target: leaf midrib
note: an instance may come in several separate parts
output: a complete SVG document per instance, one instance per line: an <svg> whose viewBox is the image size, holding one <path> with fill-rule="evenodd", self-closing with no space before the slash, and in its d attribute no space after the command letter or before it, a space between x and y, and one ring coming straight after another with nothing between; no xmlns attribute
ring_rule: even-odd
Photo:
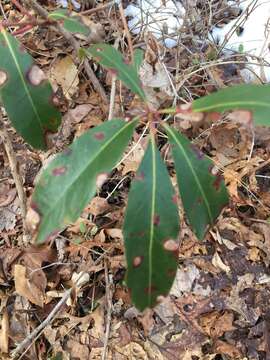
<svg viewBox="0 0 270 360"><path fill-rule="evenodd" d="M150 142L151 141L152 166L152 176L153 182L151 198L151 211L150 216L151 214L150 225L149 247L149 262L148 260L149 266L148 288L148 302L149 306L151 305L151 301L152 281L152 270L153 266L152 259L153 261L152 254L153 250L154 232L154 219L155 213L156 199L155 194L156 196L156 164L155 149L155 145L154 140L151 136Z"/></svg>
<svg viewBox="0 0 270 360"><path fill-rule="evenodd" d="M120 129L118 130L116 134L111 137L108 142L104 143L104 144L92 159L84 168L79 174L79 175L75 177L68 187L62 192L60 197L58 199L53 205L54 206L48 207L49 211L44 214L43 217L50 217L54 209L62 200L65 196L66 192L70 189L85 172L87 169L98 157L115 139L118 136L123 132L137 120L135 120L125 125Z"/></svg>
<svg viewBox="0 0 270 360"><path fill-rule="evenodd" d="M182 145L178 140L176 136L173 131L172 131L168 125L164 125L165 128L170 134L176 143L179 147L184 156L185 159L189 167L197 185L200 191L204 201L205 205L206 206L208 215L211 223L213 223L214 219L213 215L212 214L211 209L207 200L207 199L206 195L201 185L198 177L185 151L185 150Z"/></svg>

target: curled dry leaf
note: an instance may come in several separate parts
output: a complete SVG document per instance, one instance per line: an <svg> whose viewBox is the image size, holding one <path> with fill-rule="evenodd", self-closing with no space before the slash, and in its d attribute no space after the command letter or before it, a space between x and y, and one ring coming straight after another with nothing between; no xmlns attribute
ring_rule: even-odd
<svg viewBox="0 0 270 360"><path fill-rule="evenodd" d="M27 273L27 270L25 266L17 264L14 269L14 274L15 288L17 293L22 296L28 300L32 303L41 307L43 307L44 301L44 296L46 285L46 277L41 275L42 276L33 276L33 271L31 277L31 273ZM36 272L36 274L41 274L40 272Z"/></svg>

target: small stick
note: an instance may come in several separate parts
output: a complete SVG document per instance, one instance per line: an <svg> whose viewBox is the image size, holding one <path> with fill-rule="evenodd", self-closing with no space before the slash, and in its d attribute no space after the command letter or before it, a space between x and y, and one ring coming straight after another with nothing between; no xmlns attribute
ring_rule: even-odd
<svg viewBox="0 0 270 360"><path fill-rule="evenodd" d="M110 1L109 3L99 6L95 8L80 12L81 15L89 15L89 16L97 12L105 9L116 4L116 1L114 0L115 1Z"/></svg>
<svg viewBox="0 0 270 360"><path fill-rule="evenodd" d="M23 231L25 236L27 234L26 225L26 216L27 210L26 201L26 197L23 186L23 182L22 177L18 169L16 155L13 149L12 143L11 141L8 133L3 122L2 115L1 111L0 114L0 136L2 139L4 146L8 159L11 172L14 180L20 203L21 212L23 225Z"/></svg>
<svg viewBox="0 0 270 360"><path fill-rule="evenodd" d="M109 338L110 332L111 319L112 309L112 298L111 285L112 281L109 278L107 261L105 259L105 273L106 289L107 307L106 326L104 342L104 344L102 352L101 360L106 360L107 358L107 351Z"/></svg>
<svg viewBox="0 0 270 360"><path fill-rule="evenodd" d="M106 105L107 104L109 103L106 93L103 87L100 83L92 69L89 64L89 63L88 58L84 59L84 67L87 74L89 78L92 83L94 88L98 93ZM67 31L57 22L54 28L61 33L66 40L70 43L76 52L77 55L81 47L80 46L79 44L76 40L72 34ZM28 1L33 8L39 15L47 20L48 20L48 17L49 13L40 5L34 0L28 0Z"/></svg>
<svg viewBox="0 0 270 360"><path fill-rule="evenodd" d="M109 110L108 121L112 120L112 119L114 115L114 107L116 91L116 81L117 79L115 75L112 75L111 84L111 90L110 97ZM117 38L114 45L115 48L118 49L119 43L119 38Z"/></svg>
<svg viewBox="0 0 270 360"><path fill-rule="evenodd" d="M73 289L74 288L69 288L64 294L62 298L53 309L46 319L36 328L13 350L11 354L12 358L16 358L26 347L30 345L31 347L32 340L39 336L42 331L54 318L63 305L64 305L70 296ZM27 350L28 352L28 347Z"/></svg>
<svg viewBox="0 0 270 360"><path fill-rule="evenodd" d="M124 28L125 33L127 40L129 48L131 60L132 64L134 62L134 58L133 47L132 41L129 30L126 19L124 12L123 6L122 5L122 1L120 1L119 4L119 10L121 18Z"/></svg>

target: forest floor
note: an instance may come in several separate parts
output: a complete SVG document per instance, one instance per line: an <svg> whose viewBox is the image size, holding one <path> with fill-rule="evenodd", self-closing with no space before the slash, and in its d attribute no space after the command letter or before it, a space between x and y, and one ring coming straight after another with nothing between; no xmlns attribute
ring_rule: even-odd
<svg viewBox="0 0 270 360"><path fill-rule="evenodd" d="M252 133L245 125L245 113L233 112L216 121L212 115L175 117L170 120L178 130L184 133L222 169L231 200L201 243L197 240L182 216L180 238L179 267L174 285L168 297L153 309L140 313L133 306L125 284L125 261L122 230L123 218L130 184L147 145L146 134L139 127L129 148L132 152L113 172L75 224L70 225L54 240L40 247L31 244L23 246L23 229L20 205L4 144L0 141L0 358L41 359L62 360L113 359L158 359L181 360L270 359L270 312L269 308L270 288L270 164L269 155L270 128L256 127ZM78 39L82 47L91 42L103 42L114 44L128 58L127 35L132 38L133 48L144 48L148 72L144 82L153 106L164 107L187 102L229 85L243 83L240 72L243 61L237 61L237 55L225 60L217 47L207 41L209 30L215 24L227 22L236 15L224 0L208 2L194 0L187 13L192 22L182 28L178 46L168 50L152 36L133 35L127 32L117 6L102 6L108 3L100 1L84 16L93 30L91 39ZM60 131L53 140L54 146L47 152L35 151L22 140L5 119L5 124L14 149L28 202L33 192L37 175L53 156L67 147L72 141L86 130L107 120L109 111L117 118L125 117L125 113L135 113L141 102L109 74L91 60L91 66L108 99L107 104L86 76L84 67L74 64L74 50L61 34L47 27L35 27L17 36L47 75L61 99L62 123ZM21 20L25 16L11 1L1 1L0 19ZM55 1L38 1L49 12L56 8ZM168 145L161 136L159 147L162 154L166 157ZM52 319L47 317L62 299L62 306ZM176 180L171 159L167 161L174 184ZM65 291L75 284L80 273L81 279L70 295ZM33 337L33 332L42 323L42 330ZM29 340L24 349L19 346L25 339Z"/></svg>

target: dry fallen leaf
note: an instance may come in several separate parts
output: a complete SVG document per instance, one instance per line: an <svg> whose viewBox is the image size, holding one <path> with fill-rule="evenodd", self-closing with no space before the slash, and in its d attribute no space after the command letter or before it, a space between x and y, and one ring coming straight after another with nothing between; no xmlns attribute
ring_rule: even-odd
<svg viewBox="0 0 270 360"><path fill-rule="evenodd" d="M44 303L44 297L46 285L46 277L39 276L35 277L28 274L26 267L22 265L16 264L14 270L14 274L15 288L17 293L27 299L32 303L41 307L43 307Z"/></svg>
<svg viewBox="0 0 270 360"><path fill-rule="evenodd" d="M79 78L78 77L78 70L71 57L67 56L65 57L57 60L54 64L51 69L51 74L50 78L56 82L57 84L61 86L64 94L68 99L71 99L74 94L78 91Z"/></svg>

